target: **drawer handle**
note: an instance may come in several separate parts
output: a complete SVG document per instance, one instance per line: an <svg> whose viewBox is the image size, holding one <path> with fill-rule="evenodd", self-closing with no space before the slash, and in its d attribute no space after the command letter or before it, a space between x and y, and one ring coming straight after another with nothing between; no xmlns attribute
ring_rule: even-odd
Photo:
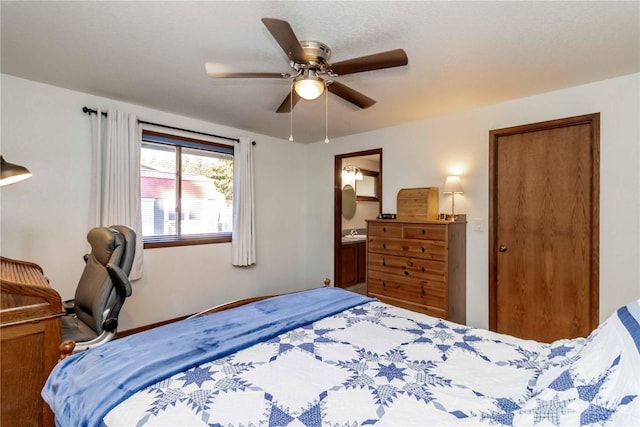
<svg viewBox="0 0 640 427"><path fill-rule="evenodd" d="M407 272L405 269L404 273L406 277L407 276L410 274L408 270Z"/></svg>
<svg viewBox="0 0 640 427"><path fill-rule="evenodd" d="M384 243L383 242L382 247L386 249L386 243Z"/></svg>
<svg viewBox="0 0 640 427"><path fill-rule="evenodd" d="M382 286L385 287L386 287L386 282L382 282Z"/></svg>
<svg viewBox="0 0 640 427"><path fill-rule="evenodd" d="M422 266L421 270L424 274L425 271L425 268L423 267Z"/></svg>
<svg viewBox="0 0 640 427"><path fill-rule="evenodd" d="M422 246L421 250L424 254L425 251L425 248L423 247Z"/></svg>
<svg viewBox="0 0 640 427"><path fill-rule="evenodd" d="M422 229L422 233L423 235L427 233L426 232L425 229Z"/></svg>
<svg viewBox="0 0 640 427"><path fill-rule="evenodd" d="M386 262L384 258L382 261L382 266L386 266Z"/></svg>
<svg viewBox="0 0 640 427"><path fill-rule="evenodd" d="M386 227L383 227L383 232L386 232Z"/></svg>
<svg viewBox="0 0 640 427"><path fill-rule="evenodd" d="M421 291L422 296L425 296L426 294L426 293L423 288Z"/></svg>

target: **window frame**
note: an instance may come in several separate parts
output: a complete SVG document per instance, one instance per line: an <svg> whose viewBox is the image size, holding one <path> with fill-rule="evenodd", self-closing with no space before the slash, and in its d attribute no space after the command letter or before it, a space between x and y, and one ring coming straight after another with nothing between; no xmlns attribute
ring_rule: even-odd
<svg viewBox="0 0 640 427"><path fill-rule="evenodd" d="M176 198L175 202L176 210L176 223L179 224L182 213L182 208L181 204L182 196L182 148L192 148L234 156L234 144L225 144L173 134L143 129L142 134L141 143L163 144L175 148L176 152ZM218 232L216 233L188 234L165 235L155 236L143 236L143 243L144 249L223 243L230 243L232 239L232 232Z"/></svg>

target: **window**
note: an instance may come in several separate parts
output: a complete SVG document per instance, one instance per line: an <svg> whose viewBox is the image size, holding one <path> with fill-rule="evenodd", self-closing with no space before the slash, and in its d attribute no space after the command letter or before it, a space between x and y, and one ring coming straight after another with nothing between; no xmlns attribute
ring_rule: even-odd
<svg viewBox="0 0 640 427"><path fill-rule="evenodd" d="M233 163L233 146L144 130L142 138L141 155L141 202L144 248L225 242L230 242L232 227Z"/></svg>

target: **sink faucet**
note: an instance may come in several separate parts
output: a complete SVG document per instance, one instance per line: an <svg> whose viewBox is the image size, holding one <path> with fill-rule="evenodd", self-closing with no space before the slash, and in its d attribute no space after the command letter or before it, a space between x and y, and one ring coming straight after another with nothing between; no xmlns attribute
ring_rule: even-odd
<svg viewBox="0 0 640 427"><path fill-rule="evenodd" d="M350 233L350 236L354 236L358 234L356 229L352 229Z"/></svg>

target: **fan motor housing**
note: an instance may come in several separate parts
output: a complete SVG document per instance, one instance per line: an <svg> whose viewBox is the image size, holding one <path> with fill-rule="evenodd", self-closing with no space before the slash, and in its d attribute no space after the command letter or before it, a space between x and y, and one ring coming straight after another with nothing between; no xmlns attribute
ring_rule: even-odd
<svg viewBox="0 0 640 427"><path fill-rule="evenodd" d="M331 51L329 47L325 44L317 41L307 40L303 40L299 42L303 49L309 65L321 67L327 64L331 55Z"/></svg>

